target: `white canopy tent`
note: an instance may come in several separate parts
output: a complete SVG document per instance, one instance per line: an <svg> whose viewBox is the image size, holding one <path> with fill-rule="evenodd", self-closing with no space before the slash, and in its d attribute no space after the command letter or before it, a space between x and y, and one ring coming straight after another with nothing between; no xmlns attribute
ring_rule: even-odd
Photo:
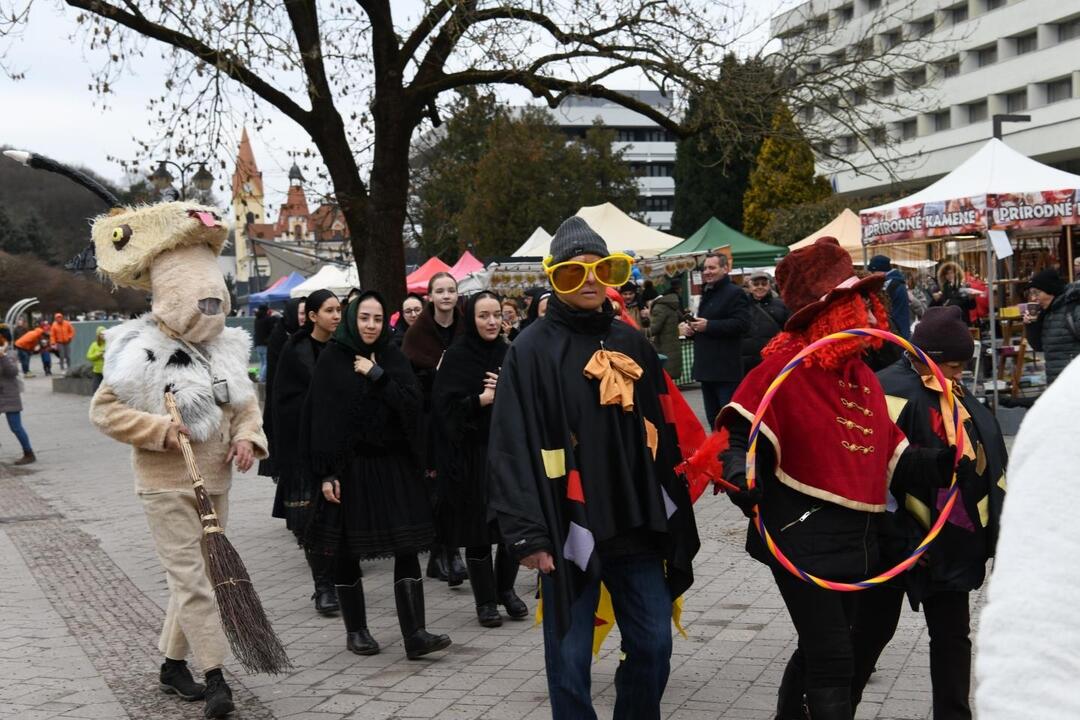
<svg viewBox="0 0 1080 720"><path fill-rule="evenodd" d="M352 288L360 286L357 269L354 265L346 268L330 265L325 265L316 273L299 285L290 290L290 297L294 298L307 296L316 290L323 289L330 290L340 297L344 297Z"/></svg>
<svg viewBox="0 0 1080 720"><path fill-rule="evenodd" d="M835 237L843 249L847 251L856 265L864 265L865 261L862 240L862 227L859 215L846 207L840 214L825 226L804 238L789 246L789 250L795 250L811 245L820 237ZM922 269L934 266L937 262L925 260L925 248L898 246L889 248L888 254L893 263L905 267Z"/></svg>
<svg viewBox="0 0 1080 720"><path fill-rule="evenodd" d="M591 228L604 238L610 252L631 252L640 257L654 257L682 242L683 238L659 231L635 220L610 203L605 203L600 205L583 207L575 214L587 221Z"/></svg>
<svg viewBox="0 0 1080 720"><path fill-rule="evenodd" d="M512 257L545 257L548 253L552 236L542 227L537 227L527 240L516 250L512 253Z"/></svg>

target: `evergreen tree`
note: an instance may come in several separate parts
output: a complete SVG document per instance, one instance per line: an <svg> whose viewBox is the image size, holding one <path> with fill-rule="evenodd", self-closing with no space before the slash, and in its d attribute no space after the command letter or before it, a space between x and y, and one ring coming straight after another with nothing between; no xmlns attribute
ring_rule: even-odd
<svg viewBox="0 0 1080 720"><path fill-rule="evenodd" d="M739 61L734 55L728 55L723 62L717 86L690 98L685 123L698 129L698 133L677 142L674 173L675 191L672 219L672 233L688 237L714 216L736 230L743 229L743 201L754 160L761 146L761 133L753 129L770 127L771 106L768 100L774 80L772 71L758 60Z"/></svg>
<svg viewBox="0 0 1080 720"><path fill-rule="evenodd" d="M815 165L812 150L796 126L787 107L780 107L775 113L770 134L763 142L750 178L750 183L744 198L744 215L743 232L766 242L775 242L768 234L772 211L778 209L824 199L832 193L827 179L815 175Z"/></svg>
<svg viewBox="0 0 1080 720"><path fill-rule="evenodd" d="M36 211L32 211L23 222L20 229L23 246L27 249L23 251L34 255L51 265L55 265L58 255L58 248L54 247L50 241L50 237L42 220Z"/></svg>

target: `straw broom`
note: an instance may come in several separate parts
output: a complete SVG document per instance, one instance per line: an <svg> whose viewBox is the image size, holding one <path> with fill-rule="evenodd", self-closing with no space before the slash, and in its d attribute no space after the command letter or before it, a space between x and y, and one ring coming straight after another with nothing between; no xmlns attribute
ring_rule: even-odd
<svg viewBox="0 0 1080 720"><path fill-rule="evenodd" d="M222 625L234 655L244 668L252 672L279 674L292 666L282 645L266 616L257 593L240 556L225 534L219 523L210 498L207 493L188 438L180 433L179 438L180 447L190 475L203 528L205 547L208 559L208 573L213 586ZM173 393L167 389L165 393L165 405L174 422L183 423Z"/></svg>

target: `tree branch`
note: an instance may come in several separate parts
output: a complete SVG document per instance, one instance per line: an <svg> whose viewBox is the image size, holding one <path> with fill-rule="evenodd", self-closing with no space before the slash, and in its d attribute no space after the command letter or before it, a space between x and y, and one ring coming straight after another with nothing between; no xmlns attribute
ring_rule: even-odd
<svg viewBox="0 0 1080 720"><path fill-rule="evenodd" d="M398 69L404 72L404 65L410 61L420 45L439 24L453 6L453 0L440 0L417 25L401 48L402 66Z"/></svg>
<svg viewBox="0 0 1080 720"><path fill-rule="evenodd" d="M261 98L276 107L307 130L311 115L289 97L254 73L229 52L213 48L197 39L100 0L65 0L66 4L128 28L142 35L187 52L245 86Z"/></svg>

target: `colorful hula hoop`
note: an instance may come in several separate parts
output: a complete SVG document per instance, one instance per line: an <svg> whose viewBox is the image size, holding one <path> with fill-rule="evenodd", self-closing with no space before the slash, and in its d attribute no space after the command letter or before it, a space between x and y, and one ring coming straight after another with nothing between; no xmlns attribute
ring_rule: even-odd
<svg viewBox="0 0 1080 720"><path fill-rule="evenodd" d="M959 490L955 468L964 454L963 438L957 402L951 393L944 393L957 439L953 473L944 505L935 523L909 557L890 569L874 577L851 583L833 581L817 577L797 567L778 547L765 526L759 506L755 506L754 522L768 550L786 570L797 577L826 589L845 592L865 590L884 583L912 567L927 550L940 533L957 499ZM756 479L756 448L763 416L779 388L804 359L826 345L848 339L868 336L881 338L902 347L930 368L941 387L946 388L948 384L937 364L921 350L903 338L886 331L868 328L837 332L815 341L797 354L781 371L769 386L758 407L751 426L746 463L746 481L748 489L754 488Z"/></svg>

